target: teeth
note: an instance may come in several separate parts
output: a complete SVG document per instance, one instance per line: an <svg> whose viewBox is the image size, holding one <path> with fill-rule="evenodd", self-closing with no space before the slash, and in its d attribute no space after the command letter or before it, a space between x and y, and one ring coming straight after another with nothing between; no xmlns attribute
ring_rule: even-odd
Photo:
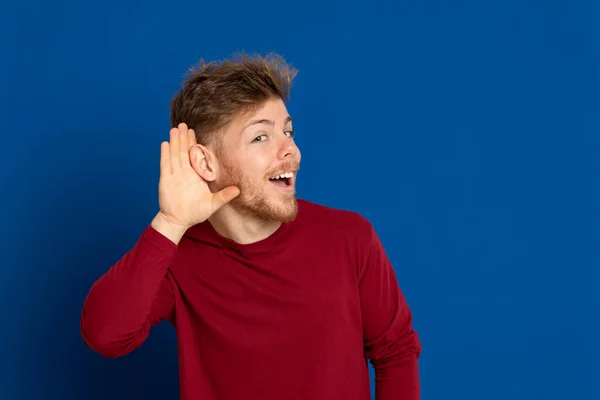
<svg viewBox="0 0 600 400"><path fill-rule="evenodd" d="M276 179L285 178L289 178L293 177L294 173L292 172L287 172L289 173L285 173L278 175L274 176L268 179Z"/></svg>

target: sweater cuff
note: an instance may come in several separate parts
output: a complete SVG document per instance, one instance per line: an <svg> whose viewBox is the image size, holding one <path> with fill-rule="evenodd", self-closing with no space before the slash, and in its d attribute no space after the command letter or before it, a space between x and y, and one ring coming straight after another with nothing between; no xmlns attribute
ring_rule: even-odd
<svg viewBox="0 0 600 400"><path fill-rule="evenodd" d="M141 238L143 242L150 244L158 250L163 254L172 256L176 251L178 246L173 242L154 228L150 223L142 233Z"/></svg>

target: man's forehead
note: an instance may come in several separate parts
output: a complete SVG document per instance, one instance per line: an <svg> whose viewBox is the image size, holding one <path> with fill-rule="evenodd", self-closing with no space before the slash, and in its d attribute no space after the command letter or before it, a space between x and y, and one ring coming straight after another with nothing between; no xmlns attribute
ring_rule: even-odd
<svg viewBox="0 0 600 400"><path fill-rule="evenodd" d="M265 126L269 126L290 125L292 119L287 110L282 100L270 100L258 109L241 113L234 117L224 133L225 141L232 140L236 141L242 139L244 133L248 131L252 131L251 127L260 125Z"/></svg>

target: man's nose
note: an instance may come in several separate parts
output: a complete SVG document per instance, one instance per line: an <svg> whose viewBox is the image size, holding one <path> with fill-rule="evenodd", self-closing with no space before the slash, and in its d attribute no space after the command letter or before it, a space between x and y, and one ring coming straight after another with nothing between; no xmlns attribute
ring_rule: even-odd
<svg viewBox="0 0 600 400"><path fill-rule="evenodd" d="M299 150L293 139L289 138L290 137L285 137L285 138L281 140L279 151L279 158L281 159L290 158L296 155L299 151Z"/></svg>

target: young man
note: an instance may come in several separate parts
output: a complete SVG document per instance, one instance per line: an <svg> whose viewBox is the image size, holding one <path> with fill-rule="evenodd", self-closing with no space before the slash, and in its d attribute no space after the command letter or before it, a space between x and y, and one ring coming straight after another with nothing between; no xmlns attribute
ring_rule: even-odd
<svg viewBox="0 0 600 400"><path fill-rule="evenodd" d="M367 359L375 367L377 400L419 400L418 357L422 347L412 325L411 314L383 248L371 224L359 214L296 199L295 186L301 158L285 103L296 71L277 55L264 57L244 56L217 64L208 63L193 71L172 103L170 141L161 143L158 213L141 234L136 244L93 285L84 304L81 319L81 331L87 346L107 357L123 356L142 345L152 327L164 319L175 325L179 351L181 400L368 400L370 395Z"/></svg>

